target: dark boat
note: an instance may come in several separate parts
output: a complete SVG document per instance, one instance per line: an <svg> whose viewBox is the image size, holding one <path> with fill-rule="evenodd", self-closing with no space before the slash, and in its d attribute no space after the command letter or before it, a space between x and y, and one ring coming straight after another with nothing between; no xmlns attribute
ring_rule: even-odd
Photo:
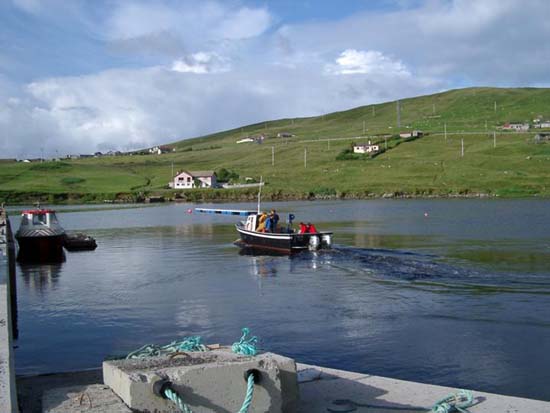
<svg viewBox="0 0 550 413"><path fill-rule="evenodd" d="M65 231L58 222L54 210L37 208L32 210L26 210L22 212L20 226L15 236L19 245L18 260L24 262L60 262L64 260L64 255L63 248L65 237Z"/></svg>
<svg viewBox="0 0 550 413"><path fill-rule="evenodd" d="M238 215L247 217L246 221L242 221L236 224L236 229L240 236L240 240L236 244L242 247L260 250L276 251L286 254L290 254L306 250L316 250L326 248L330 248L332 244L332 232L299 233L292 229L292 221L294 217L291 213L285 227L281 226L276 232L265 232L257 231L260 213L253 211L229 210L196 208L196 212L229 215Z"/></svg>
<svg viewBox="0 0 550 413"><path fill-rule="evenodd" d="M64 242L64 247L69 251L81 251L94 250L97 248L97 244L94 238L85 234L81 233L67 233Z"/></svg>

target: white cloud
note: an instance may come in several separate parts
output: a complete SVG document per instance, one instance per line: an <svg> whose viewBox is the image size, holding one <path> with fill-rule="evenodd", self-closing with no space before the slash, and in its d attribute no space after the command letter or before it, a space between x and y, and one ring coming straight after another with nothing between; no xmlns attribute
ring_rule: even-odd
<svg viewBox="0 0 550 413"><path fill-rule="evenodd" d="M195 73L200 74L225 72L230 70L230 63L227 59L214 52L198 52L173 62L172 67L173 71L184 73Z"/></svg>
<svg viewBox="0 0 550 413"><path fill-rule="evenodd" d="M331 64L326 67L327 72L334 74L365 74L369 75L378 74L382 74L386 76L410 76L410 73L402 62L398 60L393 60L382 53L378 51L371 50L367 51L360 51L353 49L347 49L341 53L336 60L336 64Z"/></svg>

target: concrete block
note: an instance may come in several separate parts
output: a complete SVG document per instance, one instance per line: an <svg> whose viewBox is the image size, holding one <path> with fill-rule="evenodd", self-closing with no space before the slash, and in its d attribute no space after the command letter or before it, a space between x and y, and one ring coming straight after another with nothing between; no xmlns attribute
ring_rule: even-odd
<svg viewBox="0 0 550 413"><path fill-rule="evenodd" d="M118 396L117 397L109 387L105 385L96 384L94 385L83 385L57 388L50 390L44 392L42 399L42 413L131 413L131 411Z"/></svg>
<svg viewBox="0 0 550 413"><path fill-rule="evenodd" d="M246 372L252 369L257 369L261 375L259 383L255 385L253 399L249 413L294 413L298 403L298 388L296 374L296 365L294 360L271 353L264 353L254 356L245 356L234 354L230 348L224 347L207 352L191 352L179 353L174 357L154 357L143 359L104 361L103 366L104 382L132 409L139 412L178 412L177 407L170 401L154 395L151 385L160 378L171 381L173 388L194 413L216 412L221 413L238 412L244 399L247 385L245 379Z"/></svg>

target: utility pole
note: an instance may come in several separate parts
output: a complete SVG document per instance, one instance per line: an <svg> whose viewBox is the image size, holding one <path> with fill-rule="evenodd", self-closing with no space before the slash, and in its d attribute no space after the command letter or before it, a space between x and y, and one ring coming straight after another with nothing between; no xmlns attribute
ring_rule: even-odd
<svg viewBox="0 0 550 413"><path fill-rule="evenodd" d="M272 166L274 166L275 162L275 153L274 146L271 147L272 151Z"/></svg>
<svg viewBox="0 0 550 413"><path fill-rule="evenodd" d="M494 111L496 114L497 110L497 103L498 102L494 101Z"/></svg>
<svg viewBox="0 0 550 413"><path fill-rule="evenodd" d="M304 148L304 168L307 168L307 148Z"/></svg>
<svg viewBox="0 0 550 413"><path fill-rule="evenodd" d="M445 141L447 141L447 130L446 123L444 123L444 133Z"/></svg>
<svg viewBox="0 0 550 413"><path fill-rule="evenodd" d="M400 111L401 113L400 106L400 102L398 99L396 103L397 119L397 127L400 128L401 126L401 122Z"/></svg>
<svg viewBox="0 0 550 413"><path fill-rule="evenodd" d="M174 169L174 165L172 161L171 166L171 176L173 179L174 175L174 171L173 173Z"/></svg>
<svg viewBox="0 0 550 413"><path fill-rule="evenodd" d="M363 122L363 136L366 132L366 124L364 119Z"/></svg>
<svg viewBox="0 0 550 413"><path fill-rule="evenodd" d="M496 147L496 131L494 131L493 134L493 145L495 149Z"/></svg>
<svg viewBox="0 0 550 413"><path fill-rule="evenodd" d="M461 157L464 157L464 140L462 137L461 142Z"/></svg>

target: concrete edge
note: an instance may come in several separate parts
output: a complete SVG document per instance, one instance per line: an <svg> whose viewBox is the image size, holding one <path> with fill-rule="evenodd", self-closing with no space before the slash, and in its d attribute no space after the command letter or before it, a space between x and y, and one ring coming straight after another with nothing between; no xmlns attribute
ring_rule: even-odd
<svg viewBox="0 0 550 413"><path fill-rule="evenodd" d="M0 209L0 411L8 413L19 413L17 395L15 367L13 345L13 326L12 301L13 293L12 288L16 288L12 284L15 274L15 246L11 230L10 222L4 209Z"/></svg>

